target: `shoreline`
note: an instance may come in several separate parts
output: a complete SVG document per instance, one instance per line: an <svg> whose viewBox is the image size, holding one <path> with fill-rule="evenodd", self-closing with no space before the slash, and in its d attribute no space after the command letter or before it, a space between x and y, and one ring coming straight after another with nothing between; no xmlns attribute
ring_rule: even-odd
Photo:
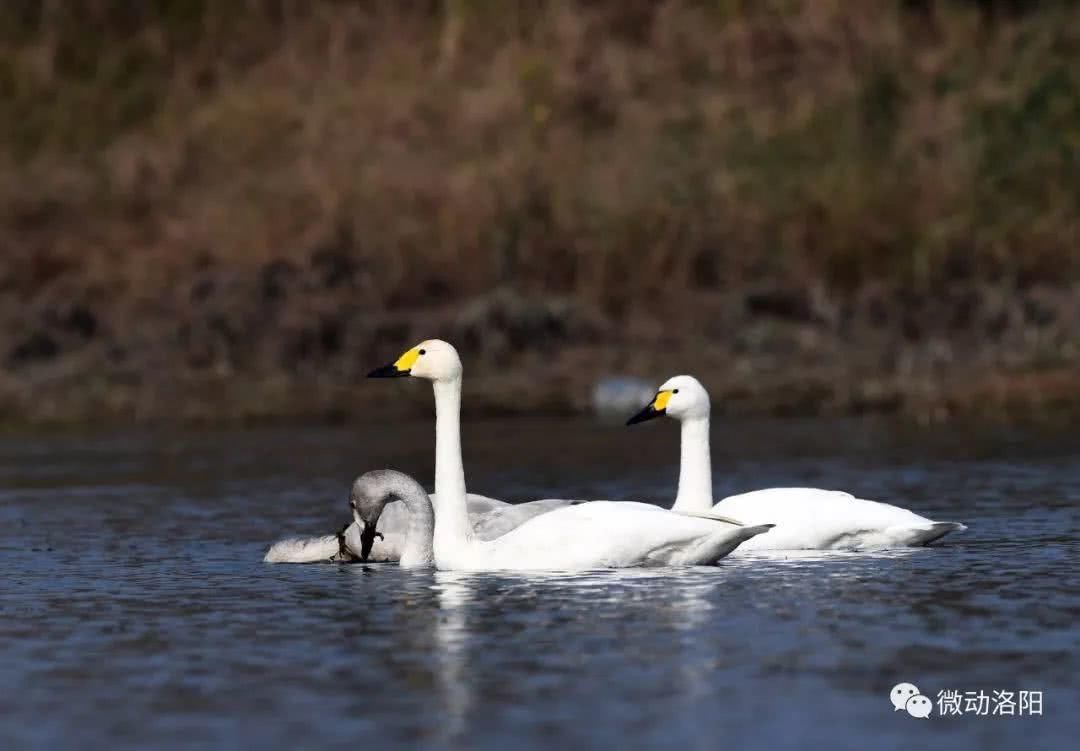
<svg viewBox="0 0 1080 751"><path fill-rule="evenodd" d="M921 424L963 419L1056 423L1080 416L1080 292L1067 288L1004 295L992 287L975 295L974 311L922 312L924 328L912 336L913 319L901 309L882 323L873 306L823 301L804 305L797 290L764 306L762 292L684 294L666 297L617 315L574 299L502 289L464 301L421 310L373 311L350 305L345 294L339 306L303 294L283 295L251 307L238 299L225 308L180 306L140 318L110 317L100 308L83 309L96 322L92 331L70 332L71 313L51 307L16 326L8 307L8 329L23 329L22 339L12 339L0 378L0 425L7 428L90 424L147 424L350 423L377 402L386 414L424 414L430 407L427 390L415 385L388 393L366 383L365 373L424 338L444 337L459 347L466 365L464 408L471 415L572 414L590 412L590 393L598 378L629 375L656 384L677 373L694 373L708 386L718 415L803 416L890 415ZM1034 297L1044 302L1036 317L1029 312ZM1008 301L1000 312L984 301ZM950 324L964 316L971 320L963 328Z"/></svg>

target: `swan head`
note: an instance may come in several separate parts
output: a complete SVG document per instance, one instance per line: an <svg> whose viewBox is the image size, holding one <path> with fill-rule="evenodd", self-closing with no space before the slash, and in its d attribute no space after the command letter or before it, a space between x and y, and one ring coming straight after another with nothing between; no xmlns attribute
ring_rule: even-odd
<svg viewBox="0 0 1080 751"><path fill-rule="evenodd" d="M377 525L386 504L398 500L403 482L415 484L410 478L392 470L372 470L354 480L350 493L350 505L355 522L361 530L360 537L361 542L360 561L366 561L377 537L382 538L382 534L377 531Z"/></svg>
<svg viewBox="0 0 1080 751"><path fill-rule="evenodd" d="M354 520L362 528L369 526L374 527L378 521L385 506L390 500L385 484L376 472L368 472L356 479L352 486L350 494L350 504Z"/></svg>
<svg viewBox="0 0 1080 751"><path fill-rule="evenodd" d="M627 425L643 422L664 415L680 420L708 417L711 406L707 391L697 379L688 375L680 375L669 379L662 384L651 402L627 421Z"/></svg>
<svg viewBox="0 0 1080 751"><path fill-rule="evenodd" d="M392 363L375 369L367 375L372 378L384 378L413 376L435 381L449 381L462 377L462 363L455 348L447 342L439 339L430 339L422 342L407 350Z"/></svg>

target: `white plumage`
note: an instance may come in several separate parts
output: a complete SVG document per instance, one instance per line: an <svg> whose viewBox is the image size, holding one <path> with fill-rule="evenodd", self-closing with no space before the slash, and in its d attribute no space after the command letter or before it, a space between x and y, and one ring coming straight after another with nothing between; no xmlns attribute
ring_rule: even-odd
<svg viewBox="0 0 1080 751"><path fill-rule="evenodd" d="M712 564L729 553L741 543L769 530L769 526L736 526L724 521L678 514L648 504L625 502L594 501L557 509L529 520L499 538L481 541L466 530L462 499L444 498L437 517L425 492L412 478L390 469L368 472L357 481L356 511L358 524L377 524L383 512L396 505L405 508L410 520L400 561L402 566L436 565L441 570L580 570L644 566Z"/></svg>
<svg viewBox="0 0 1080 751"><path fill-rule="evenodd" d="M687 513L711 512L728 516L750 525L769 523L777 525L769 534L748 540L739 550L859 550L927 544L951 532L966 530L965 525L954 522L937 522L895 505L857 498L846 492L809 488L770 488L731 496L713 504L709 438L710 400L704 387L692 376L682 375L670 379L661 385L653 401L628 422L637 423L665 414L681 421L679 484L673 511Z"/></svg>

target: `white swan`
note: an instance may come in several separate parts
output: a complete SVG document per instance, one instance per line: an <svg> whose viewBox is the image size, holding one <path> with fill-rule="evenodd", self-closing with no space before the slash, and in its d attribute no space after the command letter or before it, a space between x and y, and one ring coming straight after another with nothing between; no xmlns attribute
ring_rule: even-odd
<svg viewBox="0 0 1080 751"><path fill-rule="evenodd" d="M966 525L952 522L936 522L894 505L857 498L846 492L807 488L771 488L730 496L713 505L709 439L710 399L704 387L692 376L682 375L670 379L660 386L652 402L627 421L628 425L648 420L665 414L681 421L681 455L678 488L673 510L686 513L719 512L750 524L768 521L778 525L770 534L749 540L741 550L825 549L852 550L928 544L950 532L966 530Z"/></svg>
<svg viewBox="0 0 1080 751"><path fill-rule="evenodd" d="M360 477L352 506L356 523L364 528L364 536L372 537L386 505L399 500L408 512L409 522L399 564L406 567L436 566L443 570L577 570L655 565L689 565L714 563L745 541L768 530L772 525L734 526L726 522L681 515L644 503L597 501L560 508L533 518L495 540L479 540L472 534L462 494L444 496L437 517L425 490L411 477L392 470L374 470Z"/></svg>

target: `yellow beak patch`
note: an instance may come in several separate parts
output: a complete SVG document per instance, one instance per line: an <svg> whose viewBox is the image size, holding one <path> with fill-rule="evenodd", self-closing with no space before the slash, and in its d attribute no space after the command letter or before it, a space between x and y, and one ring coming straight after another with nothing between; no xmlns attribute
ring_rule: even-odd
<svg viewBox="0 0 1080 751"><path fill-rule="evenodd" d="M665 390L663 391L659 391L653 401L651 406L657 411L661 411L665 409L672 395L672 390Z"/></svg>
<svg viewBox="0 0 1080 751"><path fill-rule="evenodd" d="M419 356L419 347L415 347L402 354L394 363L394 367L401 372L407 372L411 370Z"/></svg>

